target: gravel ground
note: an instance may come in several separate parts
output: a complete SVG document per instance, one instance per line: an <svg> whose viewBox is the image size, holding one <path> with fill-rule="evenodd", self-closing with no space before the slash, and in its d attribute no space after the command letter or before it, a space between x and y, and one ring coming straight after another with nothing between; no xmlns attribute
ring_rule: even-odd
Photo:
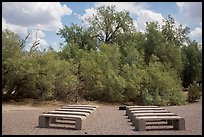
<svg viewBox="0 0 204 137"><path fill-rule="evenodd" d="M55 110L56 108L60 108L60 105L46 106L40 106L42 107L36 106L19 105L3 104L2 107L2 134L5 135L202 135L202 97L198 102L185 105L181 106L168 106L164 108L179 115L180 116L185 118L186 130L182 131L177 130L173 130L166 128L144 131L135 131L134 127L127 117L125 114L125 110L118 110L119 105L113 105L97 104L99 107L96 112L96 115L92 115L93 122L84 129L80 130L75 130L70 127L53 124L51 128L38 128L38 116L44 112L50 110Z"/></svg>

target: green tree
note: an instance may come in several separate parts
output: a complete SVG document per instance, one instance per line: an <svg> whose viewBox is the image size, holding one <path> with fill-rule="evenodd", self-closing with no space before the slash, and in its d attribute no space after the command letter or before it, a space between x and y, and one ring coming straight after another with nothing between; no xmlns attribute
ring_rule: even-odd
<svg viewBox="0 0 204 137"><path fill-rule="evenodd" d="M188 33L189 33L190 28L188 27L184 27L180 24L179 26L176 26L176 22L175 22L174 18L172 18L169 14L168 18L166 18L163 20L164 24L161 28L162 28L162 33L165 38L165 40L169 42L169 43L173 43L175 47L176 46L181 47L184 43L189 41Z"/></svg>
<svg viewBox="0 0 204 137"><path fill-rule="evenodd" d="M11 98L11 97L15 92L15 83L18 81L17 74L19 71L19 66L20 66L22 62L20 60L22 57L21 49L19 46L19 35L11 31L7 30L3 31L2 32L2 87L3 91L2 96L3 94L3 99L6 98Z"/></svg>
<svg viewBox="0 0 204 137"><path fill-rule="evenodd" d="M132 17L131 19L130 14L128 11L124 11L118 12L115 10L115 6L102 6L97 9L97 14L92 17L87 19L87 20L90 24L90 26L92 33L93 36L97 36L100 40L106 43L114 42L118 39L118 35L121 34L128 32L132 32L136 29L134 27Z"/></svg>
<svg viewBox="0 0 204 137"><path fill-rule="evenodd" d="M145 58L145 62L148 64L151 57L153 55L157 56L161 62L165 65L167 65L173 68L177 71L178 75L180 75L182 71L183 64L182 63L182 53L179 46L175 46L174 43L165 38L165 36L161 30L161 29L157 22L149 22L151 23L147 23L146 34L145 32L146 37L146 41L144 45Z"/></svg>
<svg viewBox="0 0 204 137"><path fill-rule="evenodd" d="M69 44L73 42L77 44L78 45L80 49L87 49L85 50L95 49L97 48L96 41L96 37L92 37L91 34L91 33L90 29L86 29L77 25L78 24L72 24L70 27L66 26L62 27L64 28L59 29L59 32L58 30L57 35L59 35L63 38L65 39L66 44Z"/></svg>
<svg viewBox="0 0 204 137"><path fill-rule="evenodd" d="M61 59L56 51L50 50L42 52L36 50L38 41L32 44L31 48L29 52L25 52L23 49L28 35L23 39L19 37L19 35L13 32L7 30L2 32L2 38L3 48L2 65L3 63L2 70L2 91L3 99L31 98L52 99L56 98L59 99L72 99L73 95L77 94L76 90L78 82L77 75L77 65L74 64Z"/></svg>
<svg viewBox="0 0 204 137"><path fill-rule="evenodd" d="M163 36L159 29L159 26L157 22L149 22L151 23L146 23L147 27L146 25L146 34L145 32L146 37L145 50L144 49L145 55L145 61L148 65L149 64L150 58L152 55L156 55L158 54L157 49L158 49L163 46L164 42Z"/></svg>
<svg viewBox="0 0 204 137"><path fill-rule="evenodd" d="M200 82L202 81L202 50L198 43L196 41L192 41L188 46L183 46L182 48L183 58L184 66L182 76L183 82L183 86L186 87L187 87L195 81Z"/></svg>

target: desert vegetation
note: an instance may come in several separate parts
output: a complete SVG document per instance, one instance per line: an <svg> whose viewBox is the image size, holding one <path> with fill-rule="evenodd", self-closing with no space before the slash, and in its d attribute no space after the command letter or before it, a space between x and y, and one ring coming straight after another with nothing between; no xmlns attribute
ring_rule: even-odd
<svg viewBox="0 0 204 137"><path fill-rule="evenodd" d="M125 102L132 101L147 105L181 105L186 103L186 99L183 94L183 88L190 88L189 97L188 101L192 102L199 98L200 90L192 87L193 81L202 82L202 47L195 41L189 39L188 34L190 28L176 25L175 21L170 15L164 20L164 24L160 25L156 22L147 22L146 27L146 31L143 33L136 30L129 12L125 11L117 12L114 6L110 6L106 7L102 6L97 9L97 14L88 20L91 25L87 28L83 28L77 24L73 24L69 27L65 26L59 29L57 35L61 36L64 41L63 47L60 51L56 51L52 48L42 51L37 48L40 41L35 41L30 47L29 51L25 50L26 43L28 35L22 38L17 34L9 30L2 31L2 94L3 100L26 98L33 98L45 100L50 100L54 99L63 100L74 100L78 98L94 101L94 100L106 102Z"/></svg>

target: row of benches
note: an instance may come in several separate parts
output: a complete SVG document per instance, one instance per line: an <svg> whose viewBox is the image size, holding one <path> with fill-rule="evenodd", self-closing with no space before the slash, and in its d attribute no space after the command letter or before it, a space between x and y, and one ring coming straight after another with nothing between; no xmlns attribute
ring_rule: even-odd
<svg viewBox="0 0 204 137"><path fill-rule="evenodd" d="M128 117L132 122L135 127L135 130L140 131L145 131L146 129L146 122L153 121L153 122L157 122L166 121L166 125L173 125L173 129L178 130L185 130L185 119L181 117L174 113L168 111L163 108L156 106L127 106L126 109L126 114Z"/></svg>
<svg viewBox="0 0 204 137"><path fill-rule="evenodd" d="M87 105L68 105L56 110L52 111L45 112L39 116L39 127L50 127L50 124L53 123L57 123L58 120L75 121L75 129L80 130L86 126L87 124L91 122L91 115L93 115L98 107L99 106Z"/></svg>

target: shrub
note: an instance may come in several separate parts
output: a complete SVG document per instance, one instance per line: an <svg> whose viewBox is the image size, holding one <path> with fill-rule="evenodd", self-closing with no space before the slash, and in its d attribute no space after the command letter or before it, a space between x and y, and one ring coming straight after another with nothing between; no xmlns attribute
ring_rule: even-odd
<svg viewBox="0 0 204 137"><path fill-rule="evenodd" d="M188 94L188 101L190 102L194 102L198 100L199 98L200 100L201 92L200 88L195 82L194 84L190 84Z"/></svg>
<svg viewBox="0 0 204 137"><path fill-rule="evenodd" d="M85 99L90 100L96 100L110 102L119 102L123 100L123 95L125 84L125 80L119 74L119 66L121 54L120 53L117 45L111 45L101 44L100 49L99 51L95 51L85 52L83 56L80 61L80 78L81 76L84 82L84 87L83 87L85 92L84 95Z"/></svg>
<svg viewBox="0 0 204 137"><path fill-rule="evenodd" d="M146 69L147 73L143 79L141 91L139 92L144 92L145 90L145 94L141 96L142 100L142 103L146 105L180 105L185 104L185 98L183 94L182 93L181 80L178 78L175 70L168 67L169 66L164 66L161 62L157 61L157 57L153 57L149 65Z"/></svg>

